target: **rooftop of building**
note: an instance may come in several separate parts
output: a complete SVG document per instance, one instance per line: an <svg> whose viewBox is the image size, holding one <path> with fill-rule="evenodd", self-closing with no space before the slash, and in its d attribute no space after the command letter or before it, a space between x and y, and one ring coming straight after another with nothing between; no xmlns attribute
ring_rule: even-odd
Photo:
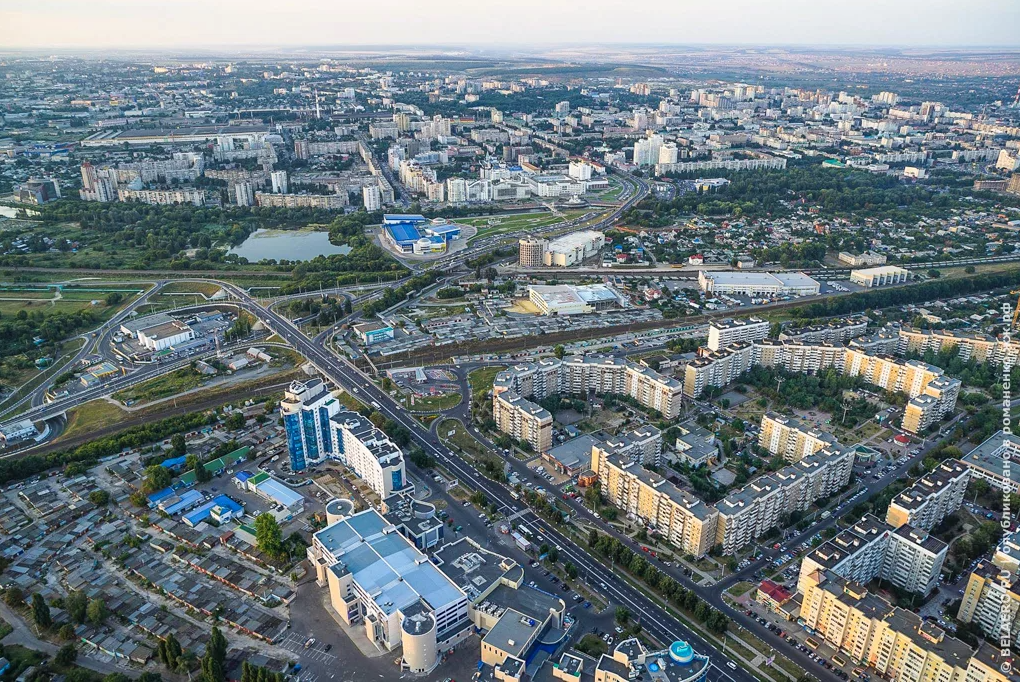
<svg viewBox="0 0 1020 682"><path fill-rule="evenodd" d="M545 619L537 619L509 608L483 638L481 643L489 645L516 658L521 658L525 653L545 623Z"/></svg>
<svg viewBox="0 0 1020 682"><path fill-rule="evenodd" d="M593 242L604 238L604 233L592 230L584 230L572 233L558 237L549 241L547 247L547 251L570 251L584 247Z"/></svg>
<svg viewBox="0 0 1020 682"><path fill-rule="evenodd" d="M474 601L478 595L484 592L503 577L521 567L513 560L483 548L469 538L463 537L455 542L446 544L434 552L433 557L434 562L443 573L468 596L469 601Z"/></svg>
<svg viewBox="0 0 1020 682"><path fill-rule="evenodd" d="M738 328L756 325L770 324L768 322L756 317L752 317L745 319L736 319L730 318L710 321L710 326L721 330L727 329Z"/></svg>
<svg viewBox="0 0 1020 682"><path fill-rule="evenodd" d="M551 449L547 454L567 469L573 469L590 466L591 458L591 450L594 445L600 444L601 440L586 434L573 439Z"/></svg>
<svg viewBox="0 0 1020 682"><path fill-rule="evenodd" d="M1001 478L1004 474L1003 458L1002 454L1004 449L1008 448L1013 454L1014 459L1020 452L1020 436L1013 434L1007 434L1000 430L991 436L962 458L966 465L989 472ZM1020 481L1020 467L1009 466L1010 479L1014 481Z"/></svg>
<svg viewBox="0 0 1020 682"><path fill-rule="evenodd" d="M436 610L465 598L461 590L374 509L368 509L355 515L342 519L313 535L321 546L338 561L331 568L338 576L351 575L364 593L370 596L381 611L388 614L408 607L420 598Z"/></svg>

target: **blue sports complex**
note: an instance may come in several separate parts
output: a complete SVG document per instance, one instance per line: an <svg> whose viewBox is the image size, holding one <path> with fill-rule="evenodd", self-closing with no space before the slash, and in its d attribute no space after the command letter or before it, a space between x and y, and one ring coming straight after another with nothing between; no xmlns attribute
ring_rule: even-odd
<svg viewBox="0 0 1020 682"><path fill-rule="evenodd" d="M384 237L401 253L420 253L424 251L444 250L448 242L459 237L461 230L459 226L447 223L428 225L425 217L419 214L385 214L383 220ZM428 241L427 249L423 249L423 239Z"/></svg>

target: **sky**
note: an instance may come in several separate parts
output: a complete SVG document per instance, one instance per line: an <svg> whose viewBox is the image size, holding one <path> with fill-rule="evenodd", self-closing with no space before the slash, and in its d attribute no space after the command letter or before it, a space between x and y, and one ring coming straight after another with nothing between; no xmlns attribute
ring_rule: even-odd
<svg viewBox="0 0 1020 682"><path fill-rule="evenodd" d="M927 46L949 47L968 46L1020 47L1020 0L712 0L581 0L224 0L11 0L0 3L0 48L120 48L127 49L198 48L220 52L238 46L326 46L389 45L393 46L528 45L551 47L566 44L618 43Z"/></svg>

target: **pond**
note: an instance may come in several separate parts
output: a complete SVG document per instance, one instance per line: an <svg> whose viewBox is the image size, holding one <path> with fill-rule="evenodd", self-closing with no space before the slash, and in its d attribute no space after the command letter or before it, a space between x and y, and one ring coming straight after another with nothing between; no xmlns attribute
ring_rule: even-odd
<svg viewBox="0 0 1020 682"><path fill-rule="evenodd" d="M237 247L232 248L227 252L246 258L253 263L266 259L297 261L308 261L320 255L346 255L353 250L349 245L335 245L330 243L328 232L306 230L297 231L258 229Z"/></svg>
<svg viewBox="0 0 1020 682"><path fill-rule="evenodd" d="M11 218L16 218L18 213L20 209L8 206L0 206L0 216ZM37 211L30 209L24 209L30 216L38 213Z"/></svg>

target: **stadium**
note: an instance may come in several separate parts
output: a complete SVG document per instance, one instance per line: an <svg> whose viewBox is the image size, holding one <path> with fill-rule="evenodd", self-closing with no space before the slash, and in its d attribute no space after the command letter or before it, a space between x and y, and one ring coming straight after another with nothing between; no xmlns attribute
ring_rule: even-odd
<svg viewBox="0 0 1020 682"><path fill-rule="evenodd" d="M443 219L436 219L429 223L424 216L416 214L384 214L382 236L386 245L397 253L419 255L426 255L446 252L449 242L460 238L461 232L460 226L448 222Z"/></svg>

